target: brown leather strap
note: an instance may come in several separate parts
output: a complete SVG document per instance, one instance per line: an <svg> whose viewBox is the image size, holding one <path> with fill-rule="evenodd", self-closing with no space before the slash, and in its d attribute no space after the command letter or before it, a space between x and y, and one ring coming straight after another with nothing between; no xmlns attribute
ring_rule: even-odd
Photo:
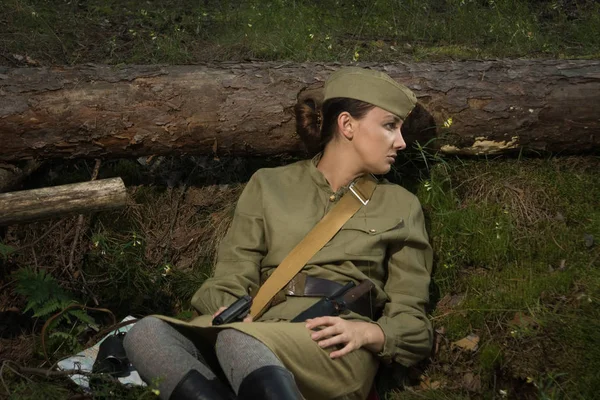
<svg viewBox="0 0 600 400"><path fill-rule="evenodd" d="M349 186L349 190L343 195L339 201L296 246L285 258L261 287L254 298L250 313L255 318L259 317L265 310L272 299L307 263L341 228L362 206L368 203L377 184L377 180L371 175L365 175Z"/></svg>

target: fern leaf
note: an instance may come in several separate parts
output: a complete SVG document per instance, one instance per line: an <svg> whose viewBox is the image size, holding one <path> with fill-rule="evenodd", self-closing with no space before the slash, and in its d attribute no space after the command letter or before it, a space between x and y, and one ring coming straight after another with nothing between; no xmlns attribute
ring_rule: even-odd
<svg viewBox="0 0 600 400"><path fill-rule="evenodd" d="M88 313L83 310L79 309L73 309L68 311L68 313L76 318L80 321L89 325L96 325L95 321Z"/></svg>
<svg viewBox="0 0 600 400"><path fill-rule="evenodd" d="M60 301L56 299L50 299L43 304L42 304L37 307L31 307L35 310L34 317L46 317L62 309L61 304L62 305Z"/></svg>
<svg viewBox="0 0 600 400"><path fill-rule="evenodd" d="M54 339L59 338L65 340L71 340L74 338L70 333L59 331L55 331L50 334L49 337Z"/></svg>

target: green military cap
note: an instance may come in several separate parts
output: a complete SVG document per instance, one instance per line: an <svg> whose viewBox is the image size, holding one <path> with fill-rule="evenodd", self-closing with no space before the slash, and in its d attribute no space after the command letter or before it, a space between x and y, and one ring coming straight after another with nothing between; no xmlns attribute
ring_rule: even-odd
<svg viewBox="0 0 600 400"><path fill-rule="evenodd" d="M324 101L333 98L350 98L363 101L372 104L390 112L405 120L416 104L417 100L415 94L405 86L395 81L389 76L382 72L355 67L346 67L335 72L329 77L325 83L324 92Z"/></svg>

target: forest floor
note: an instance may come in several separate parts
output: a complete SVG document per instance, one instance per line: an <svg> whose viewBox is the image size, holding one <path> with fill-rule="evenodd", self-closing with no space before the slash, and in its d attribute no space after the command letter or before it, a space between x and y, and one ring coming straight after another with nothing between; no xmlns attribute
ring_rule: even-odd
<svg viewBox="0 0 600 400"><path fill-rule="evenodd" d="M436 333L434 350L430 358L408 371L403 390L389 395L394 399L599 399L600 371L600 245L600 157L547 155L459 159L415 148L399 159L388 178L414 191L422 202L435 255L430 313ZM5 0L0 18L0 64L6 67L92 63L182 64L238 60L328 61L342 63L477 59L509 57L600 58L600 3L592 1L453 0L441 1L227 1ZM108 309L116 318L161 313L190 319L194 314L188 302L196 289L211 273L216 245L226 230L237 198L250 175L259 168L293 163L290 157L258 159L195 157L156 157L151 160L102 160L99 178L122 176L128 189L129 201L126 209L87 216L80 225L77 216L0 228L0 399L85 399L83 392L63 376L46 377L26 372L20 367L45 368L95 342L110 323L109 314L91 309L69 309L52 321L42 335L43 323L73 303ZM49 161L25 182L24 189L90 180L93 162L85 160ZM95 393L95 398L155 398L151 389L128 389L105 381Z"/></svg>

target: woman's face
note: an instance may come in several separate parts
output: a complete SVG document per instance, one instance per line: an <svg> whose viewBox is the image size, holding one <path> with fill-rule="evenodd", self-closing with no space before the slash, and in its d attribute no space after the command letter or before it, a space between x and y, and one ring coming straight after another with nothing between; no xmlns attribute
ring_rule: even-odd
<svg viewBox="0 0 600 400"><path fill-rule="evenodd" d="M395 163L397 152L406 148L406 144L401 133L402 120L393 114L378 107L374 107L361 120L353 120L356 124L356 128L353 133L352 142L364 171L369 173L378 174L385 174L391 169L391 165Z"/></svg>

